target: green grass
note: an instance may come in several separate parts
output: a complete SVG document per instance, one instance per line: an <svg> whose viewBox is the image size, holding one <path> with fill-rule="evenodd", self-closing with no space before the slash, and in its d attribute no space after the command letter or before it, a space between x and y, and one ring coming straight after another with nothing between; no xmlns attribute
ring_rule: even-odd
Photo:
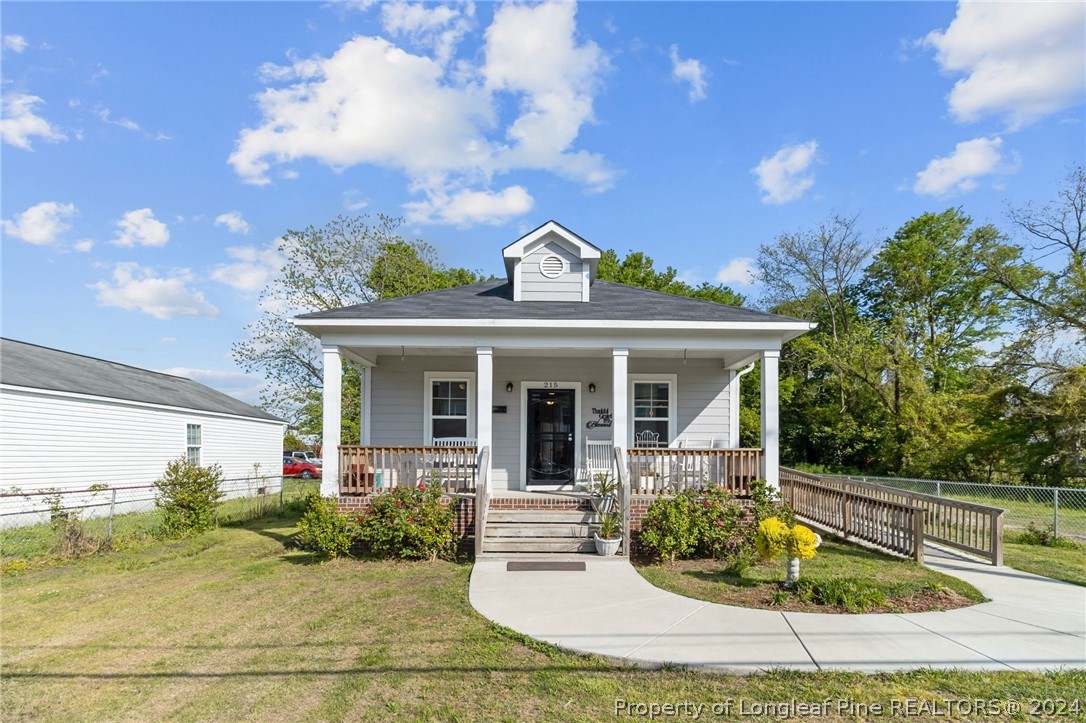
<svg viewBox="0 0 1086 723"><path fill-rule="evenodd" d="M1064 541L1062 546L1047 546L1021 543L1021 535L1014 533L1006 533L1004 541L1004 564L1013 568L1079 585L1086 586L1086 545L1071 543Z"/></svg>
<svg viewBox="0 0 1086 723"><path fill-rule="evenodd" d="M958 608L984 600L979 591L968 583L909 561L882 554L862 547L826 537L814 558L800 563L801 586L794 592L782 595L779 584L785 579L785 559L750 567L741 573L727 571L721 563L711 560L690 560L669 564L644 565L638 568L641 575L658 587L689 597L723 604L787 610L823 612L896 612Z"/></svg>
<svg viewBox="0 0 1086 723"><path fill-rule="evenodd" d="M733 676L672 670L646 671L599 659L568 654L494 626L473 611L467 600L469 565L448 563L386 563L345 560L320 563L308 554L284 549L295 520L263 520L186 539L118 553L71 565L5 577L0 625L3 658L0 685L5 720L325 720L576 721L613 719L616 699L645 704L688 701L695 703L809 701L841 698L868 705L913 696L927 701L972 698L1025 701L1086 696L1086 674L1065 672L1047 674L935 672L866 676L862 674L773 672L756 676ZM829 716L829 720L863 719L854 714Z"/></svg>
<svg viewBox="0 0 1086 723"><path fill-rule="evenodd" d="M4 570L20 561L38 567L64 562L51 557L57 535L47 522L0 531L0 556L4 561ZM113 546L122 548L140 544L161 525L161 516L149 500L147 511L117 514L112 521ZM267 516L278 511L280 496L277 492L269 495L231 498L220 503L216 518L219 525L232 525ZM306 480L294 478L284 478L283 504L299 500L310 490L319 490L319 480ZM109 529L109 518L81 516L86 533L106 541ZM99 492L100 498L108 501L108 491ZM43 519L48 518L48 512L42 512Z"/></svg>

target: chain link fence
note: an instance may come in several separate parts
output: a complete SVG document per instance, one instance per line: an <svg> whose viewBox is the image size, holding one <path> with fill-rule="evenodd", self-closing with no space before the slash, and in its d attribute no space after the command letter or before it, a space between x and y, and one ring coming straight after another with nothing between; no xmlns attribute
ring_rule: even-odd
<svg viewBox="0 0 1086 723"><path fill-rule="evenodd" d="M19 566L18 561L28 562L55 557L78 557L105 549L122 549L154 535L162 520L155 503L157 496L154 484L110 487L102 486L73 490L9 491L0 494L0 556L6 569ZM311 490L319 490L320 481L273 475L223 480L220 489L225 495L216 509L216 522L220 525L235 524L282 513L290 503L303 497Z"/></svg>
<svg viewBox="0 0 1086 723"><path fill-rule="evenodd" d="M821 474L825 477L868 482L893 488L997 507L1004 509L1004 528L1010 530L1026 529L1030 524L1041 529L1049 529L1059 536L1086 542L1086 489L1045 487L906 478L894 478L870 476Z"/></svg>

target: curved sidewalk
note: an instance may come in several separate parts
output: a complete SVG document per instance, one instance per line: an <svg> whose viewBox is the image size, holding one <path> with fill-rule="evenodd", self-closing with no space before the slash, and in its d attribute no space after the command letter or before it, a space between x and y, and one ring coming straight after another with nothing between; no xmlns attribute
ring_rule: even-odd
<svg viewBox="0 0 1086 723"><path fill-rule="evenodd" d="M469 597L475 609L498 624L568 650L620 659L648 666L673 665L751 673L775 668L822 669L880 672L928 667L973 670L1048 670L1060 668L1086 669L1086 588L1003 567L997 568L928 548L927 566L968 581L992 601L946 612L852 615L782 612L727 606L686 598L648 584L626 560L584 556L586 571L506 571L506 560L488 559L477 561L471 575Z"/></svg>

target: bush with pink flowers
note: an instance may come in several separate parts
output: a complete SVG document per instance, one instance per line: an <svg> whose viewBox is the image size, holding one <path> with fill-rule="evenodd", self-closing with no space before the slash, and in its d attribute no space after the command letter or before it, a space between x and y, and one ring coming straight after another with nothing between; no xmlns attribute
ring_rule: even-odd
<svg viewBox="0 0 1086 723"><path fill-rule="evenodd" d="M369 508L358 515L355 535L369 553L376 557L431 560L453 553L455 540L454 513L450 506L442 504L442 493L439 487L422 484L415 488L399 487L374 497Z"/></svg>

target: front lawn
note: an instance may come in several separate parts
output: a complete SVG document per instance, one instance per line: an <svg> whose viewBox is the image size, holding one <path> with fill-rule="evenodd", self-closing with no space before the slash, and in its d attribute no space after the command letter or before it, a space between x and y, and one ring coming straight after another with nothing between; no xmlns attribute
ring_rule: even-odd
<svg viewBox="0 0 1086 723"><path fill-rule="evenodd" d="M645 671L594 658L571 655L499 630L473 611L466 598L470 565L447 563L385 563L344 560L320 564L309 554L284 549L295 520L267 520L59 567L4 577L0 632L3 657L0 683L4 720L456 720L567 721L612 719L618 699L634 704L692 703L744 705L833 700L869 705L912 696L926 701L1064 699L1086 692L1086 673L974 673L924 671L892 675L774 672L757 676L734 676L676 671ZM828 720L857 720L865 716L848 712L829 716Z"/></svg>
<svg viewBox="0 0 1086 723"><path fill-rule="evenodd" d="M1080 585L1086 586L1086 545L1063 540L1060 546L1046 546L1021 542L1022 534L1007 532L1004 541L1004 564L1020 570Z"/></svg>
<svg viewBox="0 0 1086 723"><path fill-rule="evenodd" d="M722 563L712 560L684 560L671 564L650 564L637 567L642 576L658 587L689 597L723 604L790 611L825 612L910 612L953 609L986 600L975 588L963 581L917 564L826 537L814 558L800 563L800 585L792 592L780 590L785 574L785 560L755 565L739 573L727 571Z"/></svg>

